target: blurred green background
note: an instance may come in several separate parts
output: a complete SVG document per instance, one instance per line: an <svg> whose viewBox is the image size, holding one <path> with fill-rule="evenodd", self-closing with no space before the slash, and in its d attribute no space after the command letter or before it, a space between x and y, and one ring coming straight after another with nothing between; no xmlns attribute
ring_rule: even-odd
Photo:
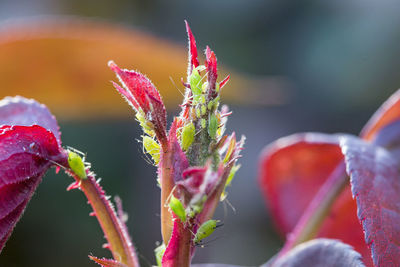
<svg viewBox="0 0 400 267"><path fill-rule="evenodd" d="M68 15L93 18L131 27L184 46L187 41L182 20L187 19L190 23L200 49L210 45L224 66L244 75L255 77L259 81L278 76L291 85L282 89L286 97L282 105L242 105L239 100L230 106L234 112L228 123L228 131L246 135L247 141L241 162L242 167L229 190L228 198L237 211L221 205L215 217L225 222L223 227L214 233L216 240L197 250L194 262L214 262L247 265L261 264L277 252L282 243L271 224L257 182L257 166L259 153L265 145L282 136L302 131L341 132L357 133L379 105L400 85L399 66L400 18L398 14L400 2L387 0L377 1L368 0L338 1L311 0L307 1L272 0L240 1L236 0L172 1L111 1L101 0L93 1L63 0L13 1L1 0L0 5L0 24L12 19L46 15ZM141 133L132 115L103 120L101 115L79 121L56 113L60 116L63 143L87 152L87 158L102 181L102 185L111 196L119 195L129 216L128 227L139 252L144 266L154 263L153 250L161 237L159 225L159 190L156 186L156 169L145 161L140 143L136 141ZM96 220L88 216L90 209L80 191L66 192L65 188L73 181L65 175L54 175L54 171L49 171L0 256L0 266L96 266L88 260L87 255L110 256L109 252L100 247L105 241ZM243 88L242 98L250 97L254 88ZM169 119L178 112L178 108L169 106Z"/></svg>

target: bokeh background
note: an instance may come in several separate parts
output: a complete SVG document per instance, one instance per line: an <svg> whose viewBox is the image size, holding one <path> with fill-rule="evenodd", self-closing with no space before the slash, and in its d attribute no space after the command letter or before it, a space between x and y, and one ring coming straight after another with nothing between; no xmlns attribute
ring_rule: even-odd
<svg viewBox="0 0 400 267"><path fill-rule="evenodd" d="M235 210L222 203L215 217L224 222L224 227L217 230L206 247L197 250L194 262L215 262L257 266L275 254L283 242L273 228L257 183L258 157L263 147L279 137L305 131L358 133L377 107L400 86L399 66L400 18L398 14L400 2L392 0L343 0L333 1L317 0L299 1L277 0L164 1L158 0L138 1L93 1L63 0L12 1L0 0L0 96L19 94L35 98L48 105L60 121L63 143L85 152L109 195L119 195L129 216L128 227L140 254L143 266L154 264L153 249L161 238L159 224L159 190L156 185L155 168L146 162L138 139L141 133L129 107L116 93L109 82L114 77L105 64L111 58L124 67L141 70L158 85L166 100L170 119L179 112L176 104L181 101L179 77L185 77L187 43L183 20L188 20L196 37L199 48L203 50L208 43L216 53L224 73L232 73L232 83L223 89L226 101L234 111L228 123L228 130L248 137L241 161L242 166L229 191L228 199ZM51 170L44 179L0 257L0 266L94 266L86 255L109 256L109 252L100 247L105 241L96 220L88 215L91 211L80 191L66 192L65 188L73 181L65 175L55 175Z"/></svg>

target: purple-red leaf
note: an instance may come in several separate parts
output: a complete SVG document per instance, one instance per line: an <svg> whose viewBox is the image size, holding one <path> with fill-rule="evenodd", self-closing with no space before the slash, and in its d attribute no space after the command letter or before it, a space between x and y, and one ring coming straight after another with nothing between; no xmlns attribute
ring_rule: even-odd
<svg viewBox="0 0 400 267"><path fill-rule="evenodd" d="M102 259L93 256L89 256L89 258L97 263L103 267L128 267L128 266L115 260L111 259L102 258Z"/></svg>
<svg viewBox="0 0 400 267"><path fill-rule="evenodd" d="M392 122L388 124L383 127L375 134L374 138L373 143L378 146L384 147L392 151L393 150L398 149L400 144L400 119Z"/></svg>
<svg viewBox="0 0 400 267"><path fill-rule="evenodd" d="M363 267L364 265L361 261L361 256L348 245L336 240L324 239L316 239L301 244L297 246L282 257L274 261L274 259L261 267L317 267L321 266L328 267Z"/></svg>
<svg viewBox="0 0 400 267"><path fill-rule="evenodd" d="M339 144L339 136L313 133L297 134L280 139L265 148L261 157L260 168L260 184L275 223L284 237L291 232L316 194L331 174L342 161L343 157ZM317 234L318 237L336 238L351 245L362 254L366 264L369 264L371 256L369 249L365 244L362 231L356 213L356 203L352 198L349 185L338 197L321 226Z"/></svg>
<svg viewBox="0 0 400 267"><path fill-rule="evenodd" d="M392 122L400 119L400 90L398 90L386 101L382 105L374 114L362 130L360 136L364 139L369 141L373 140L375 136L381 129L387 125Z"/></svg>
<svg viewBox="0 0 400 267"><path fill-rule="evenodd" d="M46 129L51 131L57 139L59 144L61 144L60 136L59 127L55 118L50 112L46 106L37 102L33 99L29 99L19 96L14 97L6 97L0 101L0 125L17 125L24 126L39 125Z"/></svg>
<svg viewBox="0 0 400 267"><path fill-rule="evenodd" d="M372 253L373 261L376 266L400 266L400 184L398 166L396 160L393 159L391 153L385 149L365 142L358 138L349 136L343 137L340 144L346 160L347 173L350 177L353 195L357 202L358 210L357 214L362 224L364 230L366 243L370 245Z"/></svg>
<svg viewBox="0 0 400 267"><path fill-rule="evenodd" d="M323 184L330 174L343 159L342 154L338 145L338 139L329 135L308 133L310 134L298 134L280 139L265 148L261 157L261 172L260 178L261 188L272 212L276 224L284 235L289 233L294 227L303 212L319 189Z"/></svg>
<svg viewBox="0 0 400 267"><path fill-rule="evenodd" d="M66 162L66 155L59 146L58 142L53 133L40 126L35 125L33 126L3 126L0 131L0 241L0 251L1 251L27 204L32 196L42 177L49 167L55 162Z"/></svg>

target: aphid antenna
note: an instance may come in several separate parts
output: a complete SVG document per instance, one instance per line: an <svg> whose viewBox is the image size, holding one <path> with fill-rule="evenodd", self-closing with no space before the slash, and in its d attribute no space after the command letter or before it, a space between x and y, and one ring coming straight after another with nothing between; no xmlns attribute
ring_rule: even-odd
<svg viewBox="0 0 400 267"><path fill-rule="evenodd" d="M176 188L176 184L172 189L166 200L164 204L164 207L168 207L168 206L170 199L172 196Z"/></svg>
<svg viewBox="0 0 400 267"><path fill-rule="evenodd" d="M208 75L208 70L202 77L199 81L197 85L196 85L197 87L200 83L200 81L201 83L203 79Z"/></svg>
<svg viewBox="0 0 400 267"><path fill-rule="evenodd" d="M147 152L145 150L143 143L143 141L139 139L135 139L138 143L142 143L142 150L141 152L143 153L139 153L144 161L150 165L155 166L156 166L154 162L150 159L148 155L151 151ZM142 137L144 136L143 134Z"/></svg>
<svg viewBox="0 0 400 267"><path fill-rule="evenodd" d="M82 157L86 157L86 153L83 152L77 149L70 146L68 146L66 147L68 151L71 151L76 153L82 156Z"/></svg>
<svg viewBox="0 0 400 267"><path fill-rule="evenodd" d="M215 226L214 230L215 229L216 229L220 227L224 226L224 222L223 224L222 222L218 220L217 222L219 223Z"/></svg>
<svg viewBox="0 0 400 267"><path fill-rule="evenodd" d="M224 204L224 209L226 209L226 206L229 206L232 210L234 214L236 214L236 210L234 206L230 202L227 198L228 197L226 197L223 202Z"/></svg>
<svg viewBox="0 0 400 267"><path fill-rule="evenodd" d="M195 136L199 134L202 130L204 130L202 127L200 130L195 133Z"/></svg>
<svg viewBox="0 0 400 267"><path fill-rule="evenodd" d="M136 250L137 255L138 253L139 258L140 258L144 261L145 265L149 267L153 267L153 265L151 263L143 254Z"/></svg>
<svg viewBox="0 0 400 267"><path fill-rule="evenodd" d="M142 155L141 153L141 158L147 163L150 165L155 166L154 162L152 162L152 161L147 154L148 153L143 153Z"/></svg>
<svg viewBox="0 0 400 267"><path fill-rule="evenodd" d="M143 152L138 154L142 156L141 157L144 161L150 165L154 166L154 164L150 159L144 149L144 147L142 144L142 151L140 152ZM142 141L138 139L134 139L140 143L142 143ZM138 151L140 151L139 148Z"/></svg>
<svg viewBox="0 0 400 267"><path fill-rule="evenodd" d="M169 76L169 78L174 87L178 90L181 95L184 96L184 94L178 87L171 76Z"/></svg>

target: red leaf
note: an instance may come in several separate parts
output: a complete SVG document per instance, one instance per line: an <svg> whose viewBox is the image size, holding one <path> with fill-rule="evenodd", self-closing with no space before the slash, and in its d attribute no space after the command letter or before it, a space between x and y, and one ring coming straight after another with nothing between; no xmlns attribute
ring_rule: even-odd
<svg viewBox="0 0 400 267"><path fill-rule="evenodd" d="M220 88L222 89L226 84L229 80L230 79L230 75L229 74L226 78L219 83Z"/></svg>
<svg viewBox="0 0 400 267"><path fill-rule="evenodd" d="M185 170L182 175L184 179L176 183L177 189L178 194L183 196L183 199L185 199L187 205L196 203L200 201L205 198L209 198L211 194L215 191L221 180L224 173L224 166L220 165L216 172L213 171L211 166L207 165L203 167L192 167Z"/></svg>
<svg viewBox="0 0 400 267"><path fill-rule="evenodd" d="M108 259L104 258L101 259L93 256L89 256L90 259L94 261L100 265L104 267L126 267L128 266L124 264L112 259Z"/></svg>
<svg viewBox="0 0 400 267"><path fill-rule="evenodd" d="M59 127L55 118L50 112L46 106L37 102L33 99L29 99L19 96L14 97L6 97L0 101L0 125L19 125L24 126L39 125L51 131L57 139L59 144L61 145Z"/></svg>
<svg viewBox="0 0 400 267"><path fill-rule="evenodd" d="M261 171L260 176L261 187L277 227L284 236L291 232L310 202L329 176L343 159L339 144L338 136L312 133L294 135L280 139L268 146L262 153L260 167ZM363 239L363 234L356 215L356 204L351 195L350 186L343 191L335 202L317 234L318 237L336 238L355 247L363 256L366 263L370 261L370 252Z"/></svg>
<svg viewBox="0 0 400 267"><path fill-rule="evenodd" d="M366 243L370 245L372 253L373 261L376 266L400 266L400 193L400 186L398 166L396 162L388 151L383 148L364 142L358 138L349 136L341 140L341 145L344 156L345 155L347 171L352 185L352 192L357 202L358 210L357 214L362 224L364 230Z"/></svg>
<svg viewBox="0 0 400 267"><path fill-rule="evenodd" d="M196 43L194 36L191 30L187 21L185 20L186 29L188 37L189 49L189 59L188 74L189 77L192 72L194 66L195 68L199 66L198 55Z"/></svg>
<svg viewBox="0 0 400 267"><path fill-rule="evenodd" d="M398 90L387 100L380 107L374 114L362 130L360 136L368 141L372 141L377 133L385 126L392 122L400 119L400 90Z"/></svg>
<svg viewBox="0 0 400 267"><path fill-rule="evenodd" d="M53 133L40 126L35 125L33 126L3 126L0 133L0 234L0 252L30 199L33 193L40 182L42 177L49 167L55 162L66 162L66 155L62 151Z"/></svg>
<svg viewBox="0 0 400 267"><path fill-rule="evenodd" d="M121 87L115 83L113 83L115 87L137 112L143 110L145 118L154 124L154 130L160 142L163 143L166 141L166 110L160 95L158 91L151 81L142 74L138 72L132 71L125 69L120 69L113 61L109 61L109 66L115 73L124 87Z"/></svg>
<svg viewBox="0 0 400 267"><path fill-rule="evenodd" d="M214 52L207 46L206 49L206 64L208 76L209 96L214 99L217 95L216 88L216 81L218 76L217 73L217 59Z"/></svg>

